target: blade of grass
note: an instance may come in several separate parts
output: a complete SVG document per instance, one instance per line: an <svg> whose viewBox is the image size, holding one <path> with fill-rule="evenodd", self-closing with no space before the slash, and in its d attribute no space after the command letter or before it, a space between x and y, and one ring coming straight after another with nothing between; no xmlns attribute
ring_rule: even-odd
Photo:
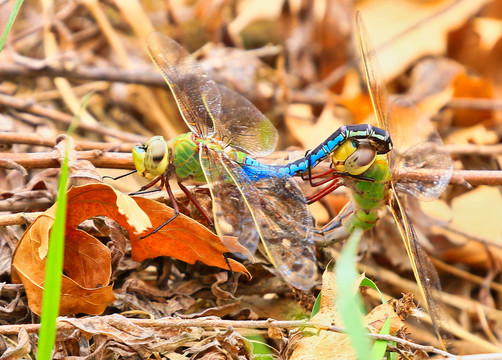
<svg viewBox="0 0 502 360"><path fill-rule="evenodd" d="M24 0L16 0L14 4L13 8L11 11L5 27L3 31L2 36L0 40L0 53L2 50L8 35L22 4Z"/></svg>
<svg viewBox="0 0 502 360"><path fill-rule="evenodd" d="M41 323L38 346L37 359L42 360L48 360L52 358L51 354L54 346L56 331L56 319L59 313L59 309L61 286L61 279L63 267L66 216L67 194L66 189L69 172L68 161L68 139L66 139L65 151L58 188L56 211L56 218L50 233L45 274L44 291L43 296L41 318ZM89 92L83 98L79 111L74 117L67 132L68 137L72 135L76 127L82 111L86 106L93 93Z"/></svg>
<svg viewBox="0 0 502 360"><path fill-rule="evenodd" d="M371 359L376 359L380 360L384 357L387 347L387 341L379 339L377 339L374 344L371 350ZM388 317L381 329L380 334L383 335L388 335L390 330L390 320Z"/></svg>
<svg viewBox="0 0 502 360"><path fill-rule="evenodd" d="M374 282L370 279L366 277L362 280L360 286L364 286L369 287L374 289L379 293L381 298L382 304L385 304L386 302L385 298L382 293Z"/></svg>
<svg viewBox="0 0 502 360"><path fill-rule="evenodd" d="M363 307L362 299L355 287L355 283L358 277L355 261L359 242L362 236L362 229L356 229L349 238L339 258L335 268L335 272L337 288L336 304L348 336L358 359L372 359L371 354L371 345L369 337L367 336L368 332L363 324L361 312L360 311Z"/></svg>

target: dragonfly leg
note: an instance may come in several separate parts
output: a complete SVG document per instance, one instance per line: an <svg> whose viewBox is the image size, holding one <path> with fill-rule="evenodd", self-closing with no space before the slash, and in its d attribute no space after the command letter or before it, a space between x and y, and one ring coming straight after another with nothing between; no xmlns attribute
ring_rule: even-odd
<svg viewBox="0 0 502 360"><path fill-rule="evenodd" d="M191 193L181 182L177 182L180 188L199 211L205 218L210 225L210 226L214 227L214 224L208 213Z"/></svg>
<svg viewBox="0 0 502 360"><path fill-rule="evenodd" d="M319 200L336 189L342 185L341 181L340 183L338 177L332 179L332 183L327 186L318 192L306 198L308 204L311 204Z"/></svg>
<svg viewBox="0 0 502 360"><path fill-rule="evenodd" d="M149 183L143 186L138 190L141 191L142 191L150 188L156 184L157 182L161 181L161 189L162 187L162 186L165 182L165 176L163 175L159 175L159 176L155 178Z"/></svg>
<svg viewBox="0 0 502 360"><path fill-rule="evenodd" d="M160 177L160 179L156 179L154 179L154 181L152 185L154 184L159 180L161 181L161 187L164 186L167 192L172 204L174 211L174 215L155 229L147 235L140 237L140 239L143 239L154 234L160 230L176 218L179 214L179 208L178 203L175 197L169 184L169 181L165 178L167 177Z"/></svg>
<svg viewBox="0 0 502 360"><path fill-rule="evenodd" d="M137 170L133 170L133 171L120 175L116 177L106 176L108 175L103 176L102 179L110 179L115 181L130 175L137 172Z"/></svg>

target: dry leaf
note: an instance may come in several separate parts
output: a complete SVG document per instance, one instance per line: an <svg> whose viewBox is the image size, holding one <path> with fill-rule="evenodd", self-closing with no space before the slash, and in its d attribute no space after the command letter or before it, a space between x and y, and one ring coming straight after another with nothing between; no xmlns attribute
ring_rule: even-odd
<svg viewBox="0 0 502 360"><path fill-rule="evenodd" d="M353 350L350 339L346 334L329 331L321 330L318 335L303 338L298 342L290 359L355 359L356 355ZM341 325L341 320L335 305L336 290L335 277L333 272L327 270L323 275L322 281L321 304L319 312L311 319L312 322L326 325L329 324ZM363 323L368 326L371 332L378 333L388 317L390 320L390 334L395 334L403 325L402 321L394 311L393 307L387 304L382 304L374 309L364 317ZM362 273L358 280L354 283L358 285L364 277ZM357 288L352 290L357 292Z"/></svg>
<svg viewBox="0 0 502 360"><path fill-rule="evenodd" d="M160 256L170 256L192 264L199 260L208 265L228 269L223 254L229 252L239 252L244 253L248 251L238 243L237 238L227 237L226 243L234 242L234 248L229 249L223 244L218 236L196 221L180 213L178 217L157 232L143 239L136 235L131 236L132 256L134 260L139 261ZM155 201L139 197L133 197L137 204L149 216L153 227L143 234L143 236L159 226L174 215L173 209ZM234 259L228 259L233 271L245 273L249 276L245 267Z"/></svg>
<svg viewBox="0 0 502 360"><path fill-rule="evenodd" d="M487 245L475 240L470 240L462 246L451 247L443 253L443 258L448 261L457 262L482 267L493 267L493 261L497 261L500 267L502 264L502 250L499 248L502 243L502 223L499 218L502 211L502 196L497 188L485 186L481 186L471 191L452 200L452 207L453 219L450 227L461 232L489 240L495 246Z"/></svg>
<svg viewBox="0 0 502 360"><path fill-rule="evenodd" d="M102 184L89 185L71 188L68 192L64 271L62 282L60 310L60 315L76 313L101 314L109 303L115 299L112 288L109 284L111 275L111 261L109 249L98 240L86 233L76 228L83 221L94 216L107 216L113 219L126 228L129 233L146 230L151 224L148 218L129 197L115 191L109 186ZM31 224L20 240L13 256L12 267L12 278L14 282L22 282L25 287L30 308L36 313L40 315L43 286L45 279L45 267L50 231L54 222L56 208L55 204Z"/></svg>
<svg viewBox="0 0 502 360"><path fill-rule="evenodd" d="M446 0L436 1L412 1L390 0L383 2L375 0L366 0L358 4L358 8L362 13L372 39L374 39L378 60L381 65L384 78L389 80L394 78L403 72L417 59L426 55L440 55L446 52L446 39L448 32L458 27L479 10L489 0L467 1Z"/></svg>

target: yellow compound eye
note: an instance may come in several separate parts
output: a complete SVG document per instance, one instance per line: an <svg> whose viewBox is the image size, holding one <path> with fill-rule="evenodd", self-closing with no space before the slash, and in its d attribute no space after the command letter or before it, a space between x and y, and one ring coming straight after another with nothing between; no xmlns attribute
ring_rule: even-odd
<svg viewBox="0 0 502 360"><path fill-rule="evenodd" d="M363 173L374 163L377 154L374 148L368 142L358 142L347 140L332 154L332 162L336 171L348 173L352 175L359 175Z"/></svg>
<svg viewBox="0 0 502 360"><path fill-rule="evenodd" d="M163 173L167 167L169 159L169 149L166 142L162 136L154 136L143 144L134 148L132 152L133 156L133 160L137 171L142 175L148 178L153 178Z"/></svg>
<svg viewBox="0 0 502 360"><path fill-rule="evenodd" d="M360 143L357 148L346 160L344 164L347 172L352 175L359 175L365 172L374 162L376 158L376 151L374 147L367 143Z"/></svg>

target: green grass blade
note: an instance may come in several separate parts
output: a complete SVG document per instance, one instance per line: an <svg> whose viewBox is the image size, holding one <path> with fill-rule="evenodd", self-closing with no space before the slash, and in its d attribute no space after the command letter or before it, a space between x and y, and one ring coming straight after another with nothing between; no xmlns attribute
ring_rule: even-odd
<svg viewBox="0 0 502 360"><path fill-rule="evenodd" d="M315 303L314 303L310 317L311 320L318 312L319 312L321 304L321 296L322 292L321 290L316 298Z"/></svg>
<svg viewBox="0 0 502 360"><path fill-rule="evenodd" d="M61 286L61 280L63 267L67 196L66 188L69 174L68 161L68 142L65 147L65 151L58 188L56 211L56 218L50 233L49 242L45 272L45 278L41 317L41 326L39 334L38 350L37 355L37 360L48 360L52 358L51 354L54 346L56 331L56 319L59 313L59 309ZM75 116L67 132L68 136L71 136L86 105L92 93L91 92L86 94L83 99L79 111Z"/></svg>
<svg viewBox="0 0 502 360"><path fill-rule="evenodd" d="M379 360L383 359L384 356L387 348L387 341L383 340L377 339L374 344L371 350L371 359ZM388 335L390 330L390 320L391 319L387 318L380 332L381 335Z"/></svg>
<svg viewBox="0 0 502 360"><path fill-rule="evenodd" d="M2 36L0 40L0 53L2 50L8 35L11 29L17 15L24 0L16 0L10 14L5 27L3 31Z"/></svg>
<svg viewBox="0 0 502 360"><path fill-rule="evenodd" d="M357 253L358 245L362 235L362 230L356 229L349 238L339 258L335 268L335 272L337 288L337 295L336 300L337 308L341 316L347 334L358 359L371 359L371 342L367 335L368 331L363 325L362 316L360 310L364 307L358 291L355 291L355 283L359 275L356 268L355 259Z"/></svg>
<svg viewBox="0 0 502 360"><path fill-rule="evenodd" d="M382 304L385 304L386 302L385 298L382 293L374 282L370 279L366 277L362 280L362 281L360 285L363 286L369 287L374 289L379 293L381 298Z"/></svg>

